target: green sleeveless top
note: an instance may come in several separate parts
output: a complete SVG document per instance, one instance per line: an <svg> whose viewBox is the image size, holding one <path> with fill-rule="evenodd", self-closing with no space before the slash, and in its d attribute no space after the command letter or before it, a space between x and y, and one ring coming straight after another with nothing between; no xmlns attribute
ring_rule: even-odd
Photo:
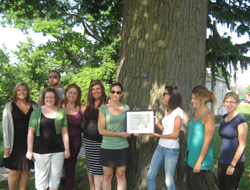
<svg viewBox="0 0 250 190"><path fill-rule="evenodd" d="M109 110L106 104L99 109L99 112L103 113L106 119L105 128L110 131L117 132L124 132L125 130L125 111L128 110L129 110L129 106L124 104L123 105L123 111L121 114L117 115L113 115ZM122 149L127 148L129 147L127 139L121 138L123 137L105 136L103 134L103 138L101 148L108 149Z"/></svg>
<svg viewBox="0 0 250 190"><path fill-rule="evenodd" d="M204 142L205 128L201 121L202 117L201 118L194 122L193 119L189 122L188 135L188 140L187 149L186 153L185 160L189 166L193 168L198 159L199 156ZM213 137L212 140L209 146L208 151L201 165L201 170L208 170L212 168L213 164ZM203 116L205 114L204 112Z"/></svg>

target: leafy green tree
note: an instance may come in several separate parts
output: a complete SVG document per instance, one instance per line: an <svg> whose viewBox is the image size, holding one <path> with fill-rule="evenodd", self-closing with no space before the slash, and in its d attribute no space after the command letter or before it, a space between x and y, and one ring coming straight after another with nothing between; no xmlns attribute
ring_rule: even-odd
<svg viewBox="0 0 250 190"><path fill-rule="evenodd" d="M27 0L9 1L2 0L0 4L2 8L0 11L3 15L4 20L3 24L13 25L18 28L24 31L24 32L31 28L36 32L41 32L45 35L49 35L54 37L56 41L50 41L43 46L50 52L52 57L58 60L61 60L62 64L68 64L68 61L75 68L80 68L86 65L92 67L100 66L102 61L96 53L99 50L103 47L110 44L118 37L121 30L122 10L123 1L115 0L95 0L71 1L67 0L59 1L40 1L36 0L32 1ZM82 31L75 31L76 27ZM118 62L118 58L114 61ZM119 54L117 54L116 59Z"/></svg>
<svg viewBox="0 0 250 190"><path fill-rule="evenodd" d="M53 59L52 57L48 56L48 53L41 46L35 47L34 44L34 39L33 41L30 37L26 37L28 42L19 42L18 46L17 44L18 50L13 52L17 60L17 63L15 63L15 66L18 70L19 75L15 77L20 81L24 81L28 83L31 88L31 94L33 98L34 101L37 101L40 90L48 86L48 74L50 70L55 69L59 71L59 72L64 70L63 64L59 61Z"/></svg>
<svg viewBox="0 0 250 190"><path fill-rule="evenodd" d="M248 65L250 65L250 57L246 56L244 56L248 51L250 47L250 42L248 42L241 44L233 44L231 41L231 37L227 36L229 37L220 36L217 30L216 23L214 20L214 24L209 27L213 30L213 34L208 37L206 44L206 66L211 68L213 78L215 81L215 76L218 75L226 80L226 83L229 90L230 88L230 84L229 84L231 76L229 71L228 70L229 67L230 71L235 70L233 71L238 71L238 62L240 65L241 69L245 69L246 70ZM236 73L234 76L235 80L236 78Z"/></svg>
<svg viewBox="0 0 250 190"><path fill-rule="evenodd" d="M9 61L9 56L7 52L6 47L3 47L3 49L0 49L0 68L1 72L0 77L0 112L1 114L5 103L10 100L11 95L12 97L13 90L12 88L15 84L16 83L15 78L15 73L16 69L11 67L9 64L10 60ZM2 114L1 115L2 117Z"/></svg>
<svg viewBox="0 0 250 190"><path fill-rule="evenodd" d="M250 94L250 84L247 88L246 86L246 91L245 92L246 94Z"/></svg>
<svg viewBox="0 0 250 190"><path fill-rule="evenodd" d="M116 80L116 74L118 65L117 64L114 60L116 60L115 56L117 56L117 49L120 45L120 38L117 38L114 42L98 51L97 54L103 61L103 62L100 67L91 67L87 66L83 68L77 73L68 73L66 77L70 78L69 83L75 83L80 86L80 87L82 91L82 103L86 103L85 102L87 98L87 95L90 82L95 79L99 79L103 81L106 93L109 92L110 84L114 83Z"/></svg>
<svg viewBox="0 0 250 190"><path fill-rule="evenodd" d="M236 74L238 70L237 64L240 63L240 69L247 69L247 67L250 63L250 57L244 56L248 51L250 47L250 41L246 42L242 44L233 44L230 37L220 36L217 30L216 24L218 23L227 26L232 31L236 32L240 36L246 34L250 35L249 31L250 27L249 23L250 21L250 4L250 0L237 0L233 1L217 0L210 0L208 6L208 16L207 27L212 31L213 35L210 35L207 41L207 66L211 68L213 78L214 80L216 74L221 73L222 77L226 79L227 87L229 88L229 80L228 80L231 76L227 70L229 66L230 71L234 68L234 81L237 77Z"/></svg>

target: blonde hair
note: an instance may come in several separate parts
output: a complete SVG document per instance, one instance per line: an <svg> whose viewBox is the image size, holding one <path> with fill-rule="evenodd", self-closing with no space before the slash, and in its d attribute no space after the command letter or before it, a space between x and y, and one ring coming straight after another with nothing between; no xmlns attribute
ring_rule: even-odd
<svg viewBox="0 0 250 190"><path fill-rule="evenodd" d="M216 97L214 92L213 91L209 91L205 86L200 85L196 86L194 89L193 87L192 94L194 94L198 99L203 100L204 100L206 104L208 102L215 103L216 103Z"/></svg>
<svg viewBox="0 0 250 190"><path fill-rule="evenodd" d="M238 104L240 101L239 96L234 92L229 92L224 96L223 103L227 100L225 99L228 99L229 97L233 97L236 101Z"/></svg>
<svg viewBox="0 0 250 190"><path fill-rule="evenodd" d="M27 83L23 82L19 82L15 87L13 95L11 100L16 101L18 100L17 93L19 87L21 86L25 86L25 87L27 91L27 95L26 100L30 105L32 102L30 92L30 90Z"/></svg>

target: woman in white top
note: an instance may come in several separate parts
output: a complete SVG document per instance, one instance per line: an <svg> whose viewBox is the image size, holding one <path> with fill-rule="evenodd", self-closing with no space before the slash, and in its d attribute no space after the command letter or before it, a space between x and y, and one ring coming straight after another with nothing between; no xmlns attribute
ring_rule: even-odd
<svg viewBox="0 0 250 190"><path fill-rule="evenodd" d="M165 182L168 190L175 190L174 178L175 170L179 155L179 135L183 116L182 103L182 98L178 87L174 86L166 86L164 92L162 96L163 104L167 106L166 112L161 125L155 116L155 123L162 132L162 134L152 133L146 135L152 137L160 137L160 139L151 161L150 166L147 177L148 190L155 190L156 186L155 179L160 168L164 162L165 168Z"/></svg>

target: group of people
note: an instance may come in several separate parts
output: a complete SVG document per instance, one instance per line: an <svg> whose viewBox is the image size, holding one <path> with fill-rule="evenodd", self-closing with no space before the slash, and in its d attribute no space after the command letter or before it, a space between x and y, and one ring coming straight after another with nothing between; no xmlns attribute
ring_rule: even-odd
<svg viewBox="0 0 250 190"><path fill-rule="evenodd" d="M10 190L15 190L19 184L19 190L25 190L28 183L30 169L35 169L35 183L36 189L43 190L48 188L53 189L58 189L63 173L65 173L65 190L73 190L75 174L75 168L82 141L84 146L87 168L87 174L91 190L110 190L114 167L116 171L117 189L123 190L127 188L125 173L126 168L129 164L129 145L127 139L131 134L125 132L125 111L130 110L129 106L121 103L120 99L123 94L123 86L119 83L112 84L110 90L110 97L106 96L103 83L99 80L94 80L90 83L85 106L81 104L81 88L75 84L68 85L65 90L59 86L60 74L56 71L51 71L49 75L50 87L43 90L39 96L38 104L32 101L29 88L25 82L21 82L16 85L12 99L5 105L2 121L4 144L4 158L1 164L10 170L8 181ZM185 159L186 163L186 183L189 189L202 189L202 185L206 171L213 167L213 135L215 127L215 119L213 114L207 106L207 102L216 103L216 96L204 86L196 86L192 92L192 101L195 112L189 124L187 150ZM151 133L146 135L150 137L160 137L159 143L152 158L147 176L148 190L156 189L155 178L160 168L164 163L165 175L165 181L167 188L171 190L175 190L174 176L180 148L179 141L179 135L184 115L182 107L182 96L177 86L166 86L161 98L163 103L167 108L161 124L155 116L155 125L161 130L163 134ZM218 162L219 190L236 190L244 169L245 157L244 151L248 129L246 119L236 110L239 100L237 94L230 92L224 97L224 105L228 113L222 117L219 133L222 138L221 150Z"/></svg>
<svg viewBox="0 0 250 190"><path fill-rule="evenodd" d="M215 128L215 118L213 114L208 108L207 103L216 103L216 98L214 93L203 86L198 85L192 91L192 97L191 101L195 111L188 127L188 137L187 148L185 157L186 165L186 185L191 190L202 190L205 173L213 167L213 136ZM222 115L219 131L222 141L219 158L217 163L218 171L219 190L237 190L245 165L245 156L244 149L246 145L246 141L248 130L247 122L244 116L237 112L237 107L240 102L238 95L233 92L229 92L224 96L223 104L228 114ZM167 107L162 123L161 125L156 117L155 120L155 124L162 132L162 134L147 134L151 137L159 137L160 139L151 161L147 177L148 190L156 190L155 178L160 168L164 163L165 175L165 183L168 190L175 190L174 176L175 170L179 155L179 137L180 129L183 117L182 100L178 87L174 86L166 86L162 98L163 102Z"/></svg>

